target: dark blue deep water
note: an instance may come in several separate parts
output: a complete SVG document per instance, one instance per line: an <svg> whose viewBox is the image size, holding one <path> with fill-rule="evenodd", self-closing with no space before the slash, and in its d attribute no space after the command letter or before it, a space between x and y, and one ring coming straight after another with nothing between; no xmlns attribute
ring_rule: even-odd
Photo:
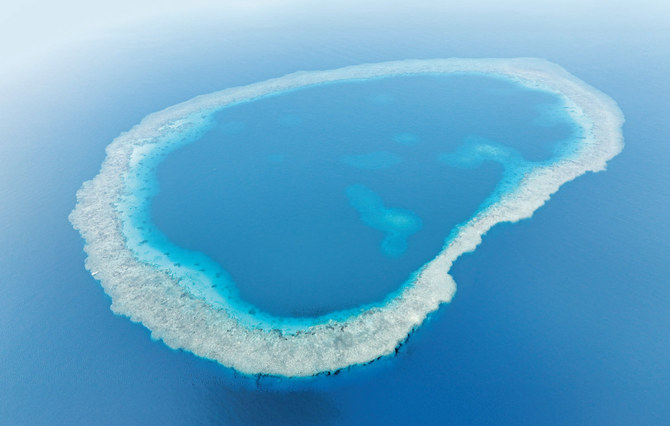
<svg viewBox="0 0 670 426"><path fill-rule="evenodd" d="M618 32L596 28L572 32L505 30L493 33L416 24L410 28L348 28L347 38L336 32L272 27L230 33L214 28L142 35L142 44L121 37L77 46L1 87L0 112L0 424L664 424L670 419L670 333L670 262L668 114L670 110L669 33L660 31ZM83 242L67 221L79 185L96 174L108 142L148 114L202 93L263 80L301 69L325 69L364 62L452 56L473 57L535 56L550 59L615 99L625 114L625 149L602 173L585 175L567 184L529 220L495 227L476 251L459 259L451 271L458 285L457 295L410 338L396 357L329 377L300 381L241 377L226 368L151 340L147 329L109 311L110 300L84 268ZM467 218L493 188L503 169L494 162L474 169L450 168L438 159L473 136L516 147L528 161L549 159L552 144L572 131L546 115L552 99L498 81L472 77L425 77L332 85L302 90L221 111L214 129L200 140L169 155L159 169L160 192L151 210L157 226L181 247L206 253L232 274L244 299L269 312L284 315L313 315L379 300L438 252L451 227ZM360 185L376 194L386 207L403 209L421 221L405 242L384 251L384 232L366 222L350 196L369 194Z"/></svg>

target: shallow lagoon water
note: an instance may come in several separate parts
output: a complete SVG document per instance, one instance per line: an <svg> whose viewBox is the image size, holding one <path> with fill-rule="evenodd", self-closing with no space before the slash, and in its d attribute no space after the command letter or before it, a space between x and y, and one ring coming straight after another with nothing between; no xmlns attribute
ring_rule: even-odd
<svg viewBox="0 0 670 426"><path fill-rule="evenodd" d="M157 226L175 245L206 254L231 275L243 298L264 311L281 316L312 316L377 302L399 288L412 274L439 252L452 229L473 215L502 179L502 166L491 159L469 164L462 160L450 165L443 157L470 150L473 140L510 146L529 159L538 161L551 159L554 147L576 135L558 99L544 92L528 90L501 80L479 76L413 76L363 82L339 83L296 91L228 108L217 114L217 124L200 139L167 156L158 169L160 191L153 202L151 214ZM352 193L379 198L379 202L391 208L407 209L413 223L396 238L362 219L365 214L353 206ZM550 124L535 124L550 110L557 119ZM373 211L368 215L372 221L383 215ZM384 94L385 103L375 101Z"/></svg>

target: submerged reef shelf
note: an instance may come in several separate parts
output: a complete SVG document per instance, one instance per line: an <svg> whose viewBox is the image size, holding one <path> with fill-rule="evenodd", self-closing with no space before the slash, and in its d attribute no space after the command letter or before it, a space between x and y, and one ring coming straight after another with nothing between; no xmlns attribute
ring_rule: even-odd
<svg viewBox="0 0 670 426"><path fill-rule="evenodd" d="M476 248L487 231L497 223L517 221L529 217L563 184L587 172L603 171L607 162L621 151L623 115L612 99L573 76L559 66L540 59L450 59L410 60L353 66L327 71L307 71L197 97L148 116L132 129L116 138L106 149L107 155L97 176L83 184L77 195L77 204L69 219L85 240L86 267L100 282L112 301L112 310L146 326L154 338L163 340L170 347L183 349L244 373L293 377L302 377L337 371L391 354L428 315L453 298L457 286L448 271L459 256ZM491 203L483 205L470 219L453 230L440 253L421 268L398 290L379 303L304 321L274 317L256 310L240 301L230 281L222 274L229 291L212 291L208 276L191 265L178 264L145 239L146 232L141 221L155 189L155 167L167 153L194 140L210 127L215 113L226 107L302 88L335 82L424 74L473 74L504 79L525 87L554 94L562 100L568 113L581 130L577 148L550 163L543 163L528 169L515 186Z"/></svg>

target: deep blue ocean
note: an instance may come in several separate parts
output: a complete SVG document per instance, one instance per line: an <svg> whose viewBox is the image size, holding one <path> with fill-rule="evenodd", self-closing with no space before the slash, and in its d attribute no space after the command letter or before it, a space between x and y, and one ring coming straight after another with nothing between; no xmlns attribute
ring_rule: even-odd
<svg viewBox="0 0 670 426"><path fill-rule="evenodd" d="M470 30L431 24L412 23L398 33L390 28L348 27L348 33L277 25L245 30L187 25L168 32L153 27L73 46L0 88L0 424L662 424L670 421L670 294L669 149L670 77L670 31L613 31L596 27L579 31ZM458 286L457 294L412 335L396 356L333 376L299 381L243 377L222 366L152 340L147 329L109 311L110 299L84 268L83 241L67 220L80 184L96 175L110 141L148 114L203 93L264 80L298 70L326 69L365 62L454 56L469 57L544 57L616 99L625 116L625 150L602 173L585 175L565 185L529 220L494 227L475 252L458 259L451 272ZM574 130L555 113L553 97L489 78L470 76L423 76L334 84L296 91L225 109L216 115L216 125L198 141L170 154L157 169L160 192L151 206L154 224L178 246L207 254L231 274L245 300L270 313L286 316L313 316L380 300L438 252L453 226L467 219L496 187L504 169L490 161L475 168L454 168L439 159L471 140L484 140L514 147L528 161L548 160L556 142L569 138ZM418 224L403 240L384 245L384 232L369 222L355 199L373 195L386 207L401 209Z"/></svg>

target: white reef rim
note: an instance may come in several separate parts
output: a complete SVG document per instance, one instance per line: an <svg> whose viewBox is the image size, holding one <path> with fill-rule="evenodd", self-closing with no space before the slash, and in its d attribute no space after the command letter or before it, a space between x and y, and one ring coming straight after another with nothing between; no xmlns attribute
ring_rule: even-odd
<svg viewBox="0 0 670 426"><path fill-rule="evenodd" d="M148 116L132 129L116 138L107 148L107 155L97 176L83 184L77 195L78 202L69 219L85 240L86 266L112 299L112 310L146 326L154 336L173 348L181 348L244 373L299 377L335 371L354 365L367 363L393 352L428 315L453 297L456 287L449 273L452 264L462 254L474 250L491 227L500 222L513 222L529 217L563 184L586 172L604 170L607 161L619 153L623 146L622 132L623 114L612 99L567 72L559 66L541 59L520 58L516 59L448 59L408 60L352 66L333 70L299 72L247 86L232 88L197 97ZM137 258L125 239L123 217L118 207L122 198L133 197L126 183L127 173L137 167L143 154L175 143L177 135L202 126L211 114L227 106L299 88L340 81L435 73L441 74L470 73L501 77L527 87L550 92L563 99L573 120L583 128L583 138L577 151L549 165L542 165L530 170L515 190L502 196L499 201L479 211L469 220L458 227L441 252L419 270L413 279L378 305L364 307L347 317L322 318L315 323L301 328L281 328L281 318L275 323L265 315L254 325L224 304L214 305L179 283L188 276L176 277Z"/></svg>

